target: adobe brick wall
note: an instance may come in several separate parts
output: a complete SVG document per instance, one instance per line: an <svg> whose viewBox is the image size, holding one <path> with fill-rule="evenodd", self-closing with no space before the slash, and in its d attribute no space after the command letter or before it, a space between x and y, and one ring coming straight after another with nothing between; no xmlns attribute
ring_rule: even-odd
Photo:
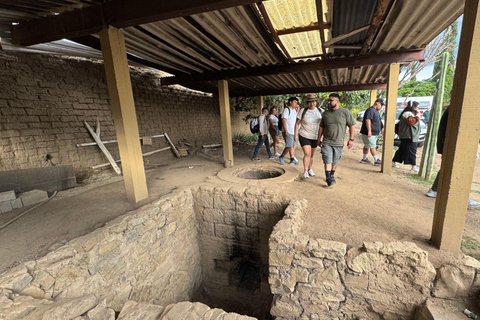
<svg viewBox="0 0 480 320"><path fill-rule="evenodd" d="M93 141L82 122L88 121L91 126L95 125L96 118L100 119L102 140L116 140L103 63L82 59L70 59L54 56L0 51L0 170L8 170L48 166L44 159L48 153L55 164L72 164L76 172L91 170L91 166L107 162L106 158L97 146L76 148L76 144ZM153 135L167 132L175 144L182 137L199 146L203 144L221 143L220 119L218 99L209 95L190 91L176 87L163 88L159 86L160 81L158 73L147 69L131 68L131 75L138 120L140 136ZM164 138L153 139L153 146L143 146L142 151L147 152L166 146ZM115 158L119 158L117 144L110 144L106 146ZM172 157L168 151L156 155L162 157Z"/></svg>

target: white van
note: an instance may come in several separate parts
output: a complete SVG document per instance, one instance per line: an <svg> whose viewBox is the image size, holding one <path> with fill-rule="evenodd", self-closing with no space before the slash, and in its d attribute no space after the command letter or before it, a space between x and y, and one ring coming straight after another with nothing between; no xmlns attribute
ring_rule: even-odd
<svg viewBox="0 0 480 320"><path fill-rule="evenodd" d="M419 102L419 109L422 110L426 110L428 106L432 107L433 100L433 96L424 96L422 97L407 97L409 98L401 97L397 97L397 108L399 107L403 108L407 106L408 101L415 101Z"/></svg>

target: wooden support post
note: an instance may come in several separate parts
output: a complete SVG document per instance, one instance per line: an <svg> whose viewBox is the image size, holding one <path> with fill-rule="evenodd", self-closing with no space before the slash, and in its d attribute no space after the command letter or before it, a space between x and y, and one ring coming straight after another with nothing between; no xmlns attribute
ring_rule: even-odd
<svg viewBox="0 0 480 320"><path fill-rule="evenodd" d="M371 90L370 93L370 106L374 106L373 105L375 102L377 98L377 90Z"/></svg>
<svg viewBox="0 0 480 320"><path fill-rule="evenodd" d="M262 110L264 106L263 96L258 96L256 97L257 107L257 116L259 116L262 112Z"/></svg>
<svg viewBox="0 0 480 320"><path fill-rule="evenodd" d="M108 26L99 33L104 61L108 88L110 97L113 116L116 132L127 197L129 201L137 202L148 197L148 192L147 187L141 147L139 139L139 133L132 89L129 71L124 38L122 31L114 27Z"/></svg>
<svg viewBox="0 0 480 320"><path fill-rule="evenodd" d="M228 80L219 80L218 82L219 100L221 120L221 125L222 139L224 158L224 163L226 168L232 167L234 165L233 154L232 131L231 126L230 107L229 103Z"/></svg>
<svg viewBox="0 0 480 320"><path fill-rule="evenodd" d="M396 110L396 105L398 86L399 64L395 63L389 65L389 70L387 88L387 95L386 108L385 121L383 141L382 165L381 169L382 173L391 174L392 168L393 149L394 141L394 133Z"/></svg>
<svg viewBox="0 0 480 320"><path fill-rule="evenodd" d="M478 147L480 114L478 110L478 102L480 98L480 82L478 78L480 62L480 11L479 0L466 0L465 3L463 23L452 92L452 103L450 107L441 167L432 230L432 242L442 250L459 253L462 236L464 228L467 205L472 182L476 151Z"/></svg>

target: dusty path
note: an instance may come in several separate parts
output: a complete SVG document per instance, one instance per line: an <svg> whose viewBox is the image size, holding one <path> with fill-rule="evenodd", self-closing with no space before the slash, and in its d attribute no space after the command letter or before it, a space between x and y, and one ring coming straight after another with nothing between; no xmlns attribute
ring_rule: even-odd
<svg viewBox="0 0 480 320"><path fill-rule="evenodd" d="M380 168L359 163L362 153L360 144L355 143L354 148L345 151L336 174L338 182L333 188L326 188L320 155L318 153L314 167L317 177L306 180L301 179L287 184L272 184L272 189L291 197L308 200L309 205L303 231L311 236L344 242L351 246L361 245L363 241L413 241L430 253L430 259L436 266L452 256L439 251L428 244L432 224L434 200L423 195L429 187L406 181L403 176L408 173L408 167L396 169L392 177L379 173ZM123 181L108 173L107 178L81 187L61 192L53 200L0 231L0 272L21 262L31 260L44 255L55 248L72 239L90 232L116 217L167 194L214 177L218 171L223 169L222 149L209 150L207 156L199 155L178 159L163 154L149 160L157 166L147 171L147 180L150 198L138 204L129 203L125 197ZM465 234L480 240L480 210L468 210ZM235 165L254 164L250 159L254 146L236 146L235 151ZM473 187L480 189L480 161L477 161ZM12 216L20 213L21 209L0 216L0 226ZM267 158L264 148L258 156L263 159ZM472 193L472 198L480 201L480 194ZM302 159L303 153L298 149L297 158ZM277 161L263 160L268 163L279 165ZM296 166L300 177L302 166Z"/></svg>

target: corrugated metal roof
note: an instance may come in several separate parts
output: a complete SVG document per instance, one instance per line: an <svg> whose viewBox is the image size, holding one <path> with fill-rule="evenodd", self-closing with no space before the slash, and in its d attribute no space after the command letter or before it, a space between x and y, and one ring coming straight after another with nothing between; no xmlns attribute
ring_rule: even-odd
<svg viewBox="0 0 480 320"><path fill-rule="evenodd" d="M127 51L134 55L155 63L166 70L178 75L215 72L280 64L284 64L286 59L280 46L274 42L276 30L310 26L318 22L315 0L272 0L263 2L274 29L271 31L256 5L235 7L211 12L124 28ZM382 26L376 35L370 53L391 52L404 48L411 49L421 48L430 41L461 14L464 4L463 0L432 0L428 1L408 0L394 0ZM253 77L228 80L233 94L250 90L275 90L321 86L385 83L388 65L379 65L357 68L350 68ZM327 40L371 23L378 0L321 0L323 11L323 22L332 27L324 31ZM0 29L8 27L15 20L47 15L77 7L98 4L102 0L40 0L31 5L19 0L10 1L0 0ZM318 55L323 54L319 30L283 35L278 37L292 58L321 59ZM31 47L36 52L44 52L98 57L100 52L70 43L58 42ZM338 45L362 45L365 41L367 30L334 43ZM216 81L187 84L190 88L216 92ZM359 52L359 50L335 49L332 58ZM25 48L16 48L8 44L9 33L4 31L3 45L5 49L29 50Z"/></svg>

